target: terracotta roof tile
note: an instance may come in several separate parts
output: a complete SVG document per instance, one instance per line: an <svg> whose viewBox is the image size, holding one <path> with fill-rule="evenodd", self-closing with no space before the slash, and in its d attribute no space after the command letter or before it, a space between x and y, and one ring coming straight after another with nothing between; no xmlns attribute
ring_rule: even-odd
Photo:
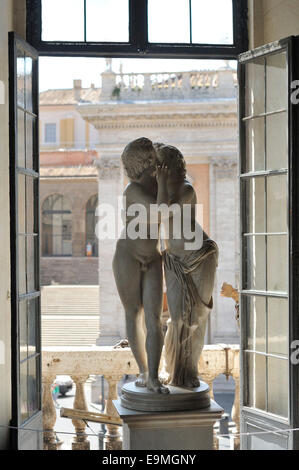
<svg viewBox="0 0 299 470"><path fill-rule="evenodd" d="M79 103L95 103L99 102L99 98L101 93L101 88L81 88L80 93L80 101L76 100L75 95L75 91L72 87L72 89L56 89L44 91L40 93L39 97L40 101L39 100L40 106L51 105L75 105Z"/></svg>
<svg viewBox="0 0 299 470"><path fill-rule="evenodd" d="M40 167L40 174L41 178L50 177L93 177L98 176L98 172L97 167L92 165L85 166L81 166L58 167Z"/></svg>

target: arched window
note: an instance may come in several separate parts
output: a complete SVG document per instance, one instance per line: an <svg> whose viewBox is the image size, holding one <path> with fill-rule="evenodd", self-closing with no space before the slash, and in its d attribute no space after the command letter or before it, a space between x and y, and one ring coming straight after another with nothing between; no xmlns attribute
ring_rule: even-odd
<svg viewBox="0 0 299 470"><path fill-rule="evenodd" d="M44 201L42 209L42 256L72 256L72 218L70 202L63 196L59 194L55 194L50 196Z"/></svg>
<svg viewBox="0 0 299 470"><path fill-rule="evenodd" d="M88 201L86 205L86 256L98 256L98 240L96 236L95 230L96 226L96 210L98 203L98 195L96 194L91 197Z"/></svg>

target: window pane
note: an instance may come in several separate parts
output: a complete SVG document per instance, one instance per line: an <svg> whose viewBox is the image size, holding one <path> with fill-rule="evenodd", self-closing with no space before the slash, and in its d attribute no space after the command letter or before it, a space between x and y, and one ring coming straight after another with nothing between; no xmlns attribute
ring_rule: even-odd
<svg viewBox="0 0 299 470"><path fill-rule="evenodd" d="M245 254L244 252L245 270L244 289L251 290L266 290L266 271L265 267L266 263L266 259L265 236L255 236L251 237L244 237L244 242Z"/></svg>
<svg viewBox="0 0 299 470"><path fill-rule="evenodd" d="M266 410L266 359L263 355L250 353L246 353L247 375L247 382L248 386L247 395L248 393L247 401L247 405L253 407L263 410Z"/></svg>
<svg viewBox="0 0 299 470"><path fill-rule="evenodd" d="M56 143L57 139L56 134L56 124L54 123L46 123L45 126L45 138L44 136L45 143Z"/></svg>
<svg viewBox="0 0 299 470"><path fill-rule="evenodd" d="M266 121L267 155L267 168L272 170L279 169L288 168L288 117L286 112L267 116Z"/></svg>
<svg viewBox="0 0 299 470"><path fill-rule="evenodd" d="M282 354L287 356L288 352L288 299L268 298L268 352L274 354Z"/></svg>
<svg viewBox="0 0 299 470"><path fill-rule="evenodd" d="M36 288L35 263L36 265L36 253L35 249L36 245L36 237L31 236L27 236L26 238L27 250L27 292L31 292L35 290Z"/></svg>
<svg viewBox="0 0 299 470"><path fill-rule="evenodd" d="M246 165L245 172L259 171L265 169L265 141L264 118L257 118L250 120L245 123L246 129Z"/></svg>
<svg viewBox="0 0 299 470"><path fill-rule="evenodd" d="M26 98L25 102L26 108L27 110L32 111L33 107L32 98L32 66L33 62L32 58L27 56L25 59L25 92Z"/></svg>
<svg viewBox="0 0 299 470"><path fill-rule="evenodd" d="M287 224L287 175L280 175L278 176L271 176L267 178L267 232L287 232L288 229Z"/></svg>
<svg viewBox="0 0 299 470"><path fill-rule="evenodd" d="M32 169L33 155L33 125L34 119L31 115L27 114L26 117L26 168Z"/></svg>
<svg viewBox="0 0 299 470"><path fill-rule="evenodd" d="M286 52L281 53L269 56L266 60L266 88L267 104L266 108L267 112L276 111L283 109L287 109L288 91L287 71L286 56Z"/></svg>
<svg viewBox="0 0 299 470"><path fill-rule="evenodd" d="M256 178L251 178L244 182L245 187L246 207L245 211L246 215L246 222L245 220L246 227L244 228L246 233L263 233L266 231L265 226L265 178L260 177Z"/></svg>
<svg viewBox="0 0 299 470"><path fill-rule="evenodd" d="M26 231L25 221L26 215L25 205L26 201L25 194L25 175L21 174L18 174L18 189L17 187L18 193L18 232L21 233L25 233Z"/></svg>
<svg viewBox="0 0 299 470"><path fill-rule="evenodd" d="M263 297L253 296L249 296L245 298L245 307L247 322L247 349L262 352L266 352L266 299Z"/></svg>
<svg viewBox="0 0 299 470"><path fill-rule="evenodd" d="M26 225L27 233L34 233L34 187L35 181L33 177L27 176L26 179Z"/></svg>
<svg viewBox="0 0 299 470"><path fill-rule="evenodd" d="M29 416L32 416L37 410L38 412L38 396L37 373L37 369L36 365L37 359L36 357L33 358L28 360L28 408Z"/></svg>
<svg viewBox="0 0 299 470"><path fill-rule="evenodd" d="M189 0L178 0L175 2L172 0L148 0L148 34L149 42L154 43L190 43L190 31L189 8Z"/></svg>
<svg viewBox="0 0 299 470"><path fill-rule="evenodd" d="M25 79L24 81L25 73L25 59L24 52L23 50L18 48L17 51L17 104L22 107L24 108L25 106Z"/></svg>
<svg viewBox="0 0 299 470"><path fill-rule="evenodd" d="M32 299L28 301L28 355L31 355L36 353L36 348L37 346L36 341L37 323L38 301L37 299Z"/></svg>
<svg viewBox="0 0 299 470"><path fill-rule="evenodd" d="M84 41L84 4L83 0L42 0L42 41Z"/></svg>
<svg viewBox="0 0 299 470"><path fill-rule="evenodd" d="M246 64L245 75L245 115L250 116L260 114L265 112L265 64L264 59L256 59L255 61L250 63Z"/></svg>
<svg viewBox="0 0 299 470"><path fill-rule="evenodd" d="M233 21L232 0L191 0L192 22L192 42L204 44L206 43L215 44L233 44Z"/></svg>
<svg viewBox="0 0 299 470"><path fill-rule="evenodd" d="M17 166L20 167L25 167L25 113L19 109L18 110L18 122L17 126L18 126L17 130L18 134L18 153Z"/></svg>
<svg viewBox="0 0 299 470"><path fill-rule="evenodd" d="M108 42L129 42L129 18L128 13L129 11L128 0L86 0L86 37L87 41Z"/></svg>
<svg viewBox="0 0 299 470"><path fill-rule="evenodd" d="M275 414L280 416L287 417L288 415L288 395L289 385L288 387L289 380L288 361L270 357L268 359L268 411Z"/></svg>
<svg viewBox="0 0 299 470"><path fill-rule="evenodd" d="M288 240L287 235L283 236L268 236L267 239L267 290L272 291L284 292L287 293L288 291Z"/></svg>
<svg viewBox="0 0 299 470"><path fill-rule="evenodd" d="M27 361L23 362L25 363L20 364L20 404L21 422L25 421L28 417L28 408L27 399L28 395L27 390Z"/></svg>
<svg viewBox="0 0 299 470"><path fill-rule="evenodd" d="M19 337L20 357L20 361L21 361L27 358L27 305L27 301L22 300L19 304Z"/></svg>
<svg viewBox="0 0 299 470"><path fill-rule="evenodd" d="M23 294L26 293L26 237L22 235L21 234L18 238L18 281L19 285L18 290L19 290L19 294Z"/></svg>

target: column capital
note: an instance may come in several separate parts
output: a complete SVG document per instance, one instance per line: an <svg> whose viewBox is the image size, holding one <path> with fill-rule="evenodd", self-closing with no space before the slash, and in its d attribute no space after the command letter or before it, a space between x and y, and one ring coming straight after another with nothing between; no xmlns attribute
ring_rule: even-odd
<svg viewBox="0 0 299 470"><path fill-rule="evenodd" d="M121 176L122 168L121 162L120 158L106 157L100 157L94 161L97 167L99 175L99 179L103 180L104 179L108 180L111 179L117 179Z"/></svg>
<svg viewBox="0 0 299 470"><path fill-rule="evenodd" d="M210 159L210 163L215 167L221 169L231 169L237 166L238 162L237 158L225 157L220 157L211 157Z"/></svg>

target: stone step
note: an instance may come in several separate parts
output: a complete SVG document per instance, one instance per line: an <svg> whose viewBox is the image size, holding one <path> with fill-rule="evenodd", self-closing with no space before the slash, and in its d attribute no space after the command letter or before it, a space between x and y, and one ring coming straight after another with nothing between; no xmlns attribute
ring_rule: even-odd
<svg viewBox="0 0 299 470"><path fill-rule="evenodd" d="M43 286L41 294L42 328L42 344L44 347L49 346L87 346L95 344L99 334L99 290L98 286L60 286Z"/></svg>
<svg viewBox="0 0 299 470"><path fill-rule="evenodd" d="M68 315L86 315L99 317L99 290L98 286L76 286L60 285L58 286L43 286L41 293L41 307L42 315L55 315L59 316Z"/></svg>
<svg viewBox="0 0 299 470"><path fill-rule="evenodd" d="M59 318L56 316L46 316L42 315L42 343L43 347L50 346L78 346L91 345L95 344L99 334L99 319L95 317L66 317Z"/></svg>

